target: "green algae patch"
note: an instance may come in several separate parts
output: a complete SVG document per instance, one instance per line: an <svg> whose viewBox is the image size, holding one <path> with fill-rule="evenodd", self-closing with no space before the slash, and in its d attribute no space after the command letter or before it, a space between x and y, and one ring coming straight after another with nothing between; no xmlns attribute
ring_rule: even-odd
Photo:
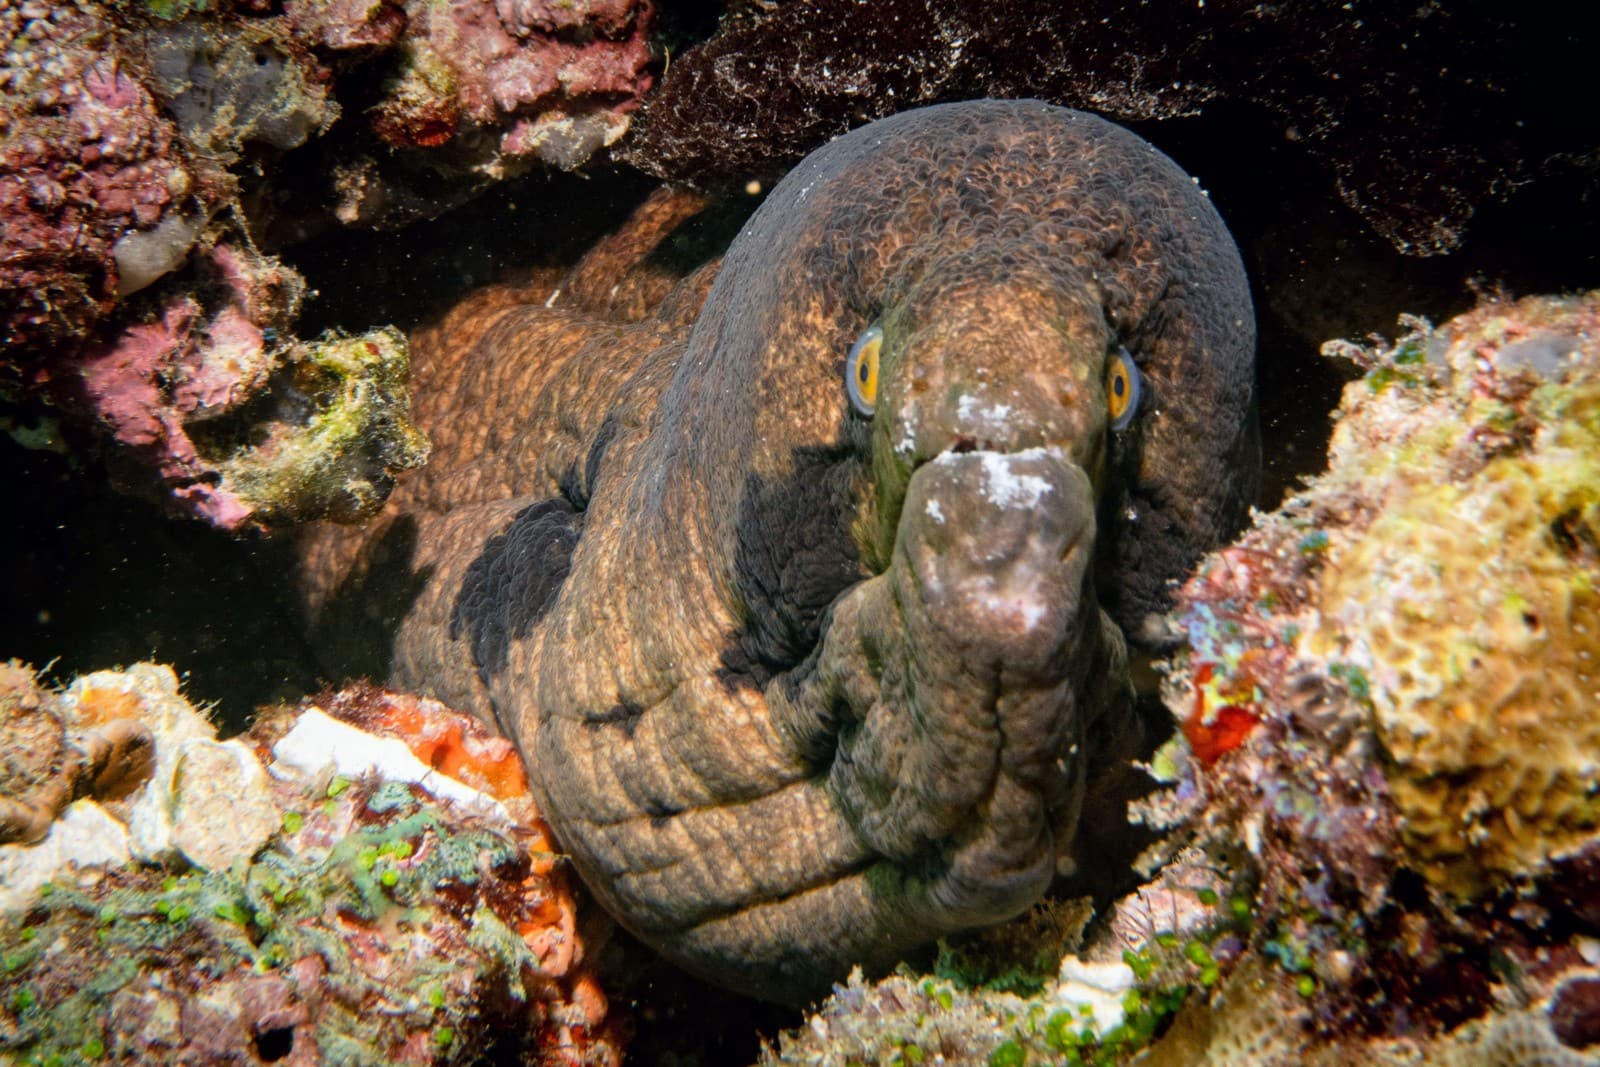
<svg viewBox="0 0 1600 1067"><path fill-rule="evenodd" d="M208 443L227 452L217 460L225 488L252 505L257 520L270 526L326 518L341 522L358 522L373 515L382 505L400 472L422 466L429 454L429 441L410 421L409 354L404 336L390 327L355 336L329 335L315 342L296 342L269 400L276 417L252 423L250 436L243 440L214 437Z"/></svg>
<svg viewBox="0 0 1600 1067"><path fill-rule="evenodd" d="M325 849L291 850L275 844L257 862L219 871L168 874L148 867L115 872L90 890L59 886L28 913L26 925L0 924L0 950L9 966L0 980L0 1047L20 1064L75 1063L91 1060L97 1048L121 1061L159 1062L180 1051L205 1047L207 1027L223 1027L213 1040L246 1048L277 1013L308 1028L304 1039L325 1050L343 1042L365 1050L355 1063L382 1063L406 1032L477 1032L473 974L495 976L509 1002L526 1002L521 976L539 965L527 943L481 900L464 922L454 916L494 878L519 875L516 843L487 830L452 828L436 807L411 797L380 814L362 797L339 813L354 829ZM369 867L361 858L370 850L382 859Z"/></svg>
<svg viewBox="0 0 1600 1067"><path fill-rule="evenodd" d="M286 1062L356 1064L477 1062L489 1049L509 1062L538 1062L539 1048L580 1048L615 1062L618 1036L605 1018L605 999L585 970L571 891L547 832L526 795L511 788L497 800L454 792L448 804L414 780L310 769L281 755L282 741L318 707L269 710L238 744L252 759L271 760L272 831L265 843L224 865L190 866L178 855L141 861L84 853L26 892L15 883L0 901L0 1062L21 1064ZM481 747L491 739L480 728L440 705L368 686L324 697L333 707L368 723L339 744L372 744L391 713L420 733L455 730ZM131 713L108 671L55 695L40 689L24 667L0 669L0 710L38 708L77 723L62 707L87 715ZM6 860L40 864L44 852L72 847L62 818L45 841L3 843ZM1 802L34 787L35 768L11 762ZM0 715L0 751L28 732L33 716ZM101 819L125 828L134 800L105 799ZM172 727L155 730L156 767L165 746L183 744Z"/></svg>
<svg viewBox="0 0 1600 1067"><path fill-rule="evenodd" d="M1242 927L1229 897L1212 890L1201 893L1201 925L1181 937L1170 929L1152 933L1141 946L1123 951L1121 959L1092 962L1076 956L1092 912L1087 900L1047 901L1018 921L989 929L958 943L942 942L932 975L920 976L907 967L876 983L865 982L858 971L818 1008L805 1027L780 1035L778 1047L765 1050L762 1064L852 1063L901 1065L922 1062L932 1049L947 1063L1112 1065L1126 1062L1151 1046L1191 999L1201 1000L1218 979L1220 960L1211 945ZM1238 948L1231 943L1225 953L1230 963Z"/></svg>

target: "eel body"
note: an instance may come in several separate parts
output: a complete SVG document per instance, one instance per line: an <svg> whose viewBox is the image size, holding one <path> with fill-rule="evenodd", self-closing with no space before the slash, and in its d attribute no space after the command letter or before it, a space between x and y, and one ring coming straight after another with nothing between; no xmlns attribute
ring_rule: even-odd
<svg viewBox="0 0 1600 1067"><path fill-rule="evenodd" d="M867 125L814 152L775 188L720 261L663 295L600 260L579 266L555 300L482 302L450 318L417 344L417 415L436 445L430 468L402 485L380 522L358 532L317 534L305 549L306 591L324 619L357 618L387 627L386 666L395 681L476 711L518 743L542 808L590 889L627 928L688 968L737 990L793 1002L818 993L856 964L883 967L942 934L1004 920L1035 902L1055 876L1097 862L1082 849L1081 814L1097 773L1125 754L1132 716L1126 645L1167 605L1169 583L1242 521L1256 485L1252 312L1239 254L1208 199L1176 165L1141 138L1096 117L1029 100L925 107ZM659 197L632 227L664 230ZM622 309L608 279L650 306Z"/></svg>

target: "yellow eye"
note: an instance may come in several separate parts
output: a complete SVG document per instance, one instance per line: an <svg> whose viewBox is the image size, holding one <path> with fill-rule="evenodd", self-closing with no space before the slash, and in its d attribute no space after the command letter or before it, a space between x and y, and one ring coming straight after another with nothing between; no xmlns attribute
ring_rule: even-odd
<svg viewBox="0 0 1600 1067"><path fill-rule="evenodd" d="M864 331L854 343L848 355L845 373L847 390L851 404L857 412L865 416L873 415L878 384L880 351L883 339L883 332L880 326L874 325Z"/></svg>
<svg viewBox="0 0 1600 1067"><path fill-rule="evenodd" d="M1113 356L1108 369L1107 385L1108 412L1111 419L1111 430L1118 431L1125 429L1133 420L1138 411L1142 385L1140 373L1131 356L1125 348L1120 348Z"/></svg>

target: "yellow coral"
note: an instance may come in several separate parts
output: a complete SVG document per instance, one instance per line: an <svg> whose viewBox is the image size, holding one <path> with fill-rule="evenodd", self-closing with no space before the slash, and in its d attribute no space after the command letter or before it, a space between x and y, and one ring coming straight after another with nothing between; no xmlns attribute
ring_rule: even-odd
<svg viewBox="0 0 1600 1067"><path fill-rule="evenodd" d="M1333 542L1320 587L1323 625L1307 635L1303 647L1315 655L1359 664L1367 673L1376 731L1391 760L1389 779L1412 860L1436 886L1466 897L1510 875L1536 870L1545 858L1591 839L1600 823L1600 521L1600 377L1590 356L1569 384L1542 384L1518 401L1517 417L1534 432L1525 446L1513 443L1480 464L1445 463L1437 442L1451 440L1455 455L1483 424L1485 405L1471 394L1471 367L1456 368L1454 405L1425 384L1409 387L1412 393L1433 394L1430 415L1448 409L1452 425L1435 424L1394 441L1388 460L1369 458L1359 476L1380 475L1382 509L1365 528ZM1374 425L1384 414L1368 410L1402 402L1369 391L1370 398L1346 397L1346 414ZM1394 452L1416 449L1424 435L1434 447L1415 465L1393 464Z"/></svg>

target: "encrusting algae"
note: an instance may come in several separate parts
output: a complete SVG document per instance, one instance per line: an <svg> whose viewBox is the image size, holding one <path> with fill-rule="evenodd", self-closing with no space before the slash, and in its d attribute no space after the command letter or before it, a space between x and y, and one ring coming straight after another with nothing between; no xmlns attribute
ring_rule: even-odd
<svg viewBox="0 0 1600 1067"><path fill-rule="evenodd" d="M477 1062L490 1051L506 1063L607 1065L620 1062L621 1033L585 959L570 882L530 799L512 746L435 702L361 685L267 714L240 740L217 741L211 724L181 697L171 669L150 664L87 676L60 693L46 690L19 664L0 667L0 751L14 753L23 731L57 736L36 767L8 757L1 775L0 831L16 843L0 845L0 1062L33 1065L113 1063L447 1064ZM45 765L71 770L102 736L143 738L99 761L121 775L35 774ZM70 804L60 807L53 783L65 775Z"/></svg>
<svg viewBox="0 0 1600 1067"><path fill-rule="evenodd" d="M1354 359L1367 373L1344 389L1326 471L1230 547L1208 558L1181 593L1175 617L1190 647L1170 669L1167 696L1188 741L1159 758L1178 785L1146 806L1150 821L1171 826L1251 901L1252 929L1215 1003L1194 1003L1152 1053L1150 1063L1586 1063L1576 1032L1600 1020L1600 999L1570 995L1594 981L1600 919L1593 905L1600 840L1600 687L1592 665L1600 651L1600 418L1600 293L1488 303L1436 330L1417 319L1395 345L1329 344L1327 354ZM1586 1023L1573 1029L1549 1009L1558 1001ZM1251 997L1227 996L1242 975L1258 989ZM1250 1024L1274 998L1271 1026Z"/></svg>
<svg viewBox="0 0 1600 1067"><path fill-rule="evenodd" d="M1318 491L1345 494L1362 485L1373 513L1369 525L1352 525L1329 549L1320 582L1321 623L1301 639L1308 655L1350 663L1367 672L1376 734L1390 763L1388 776L1409 856L1434 885L1466 897L1541 866L1546 856L1589 841L1600 824L1600 403L1596 342L1600 305L1592 299L1483 308L1432 335L1418 331L1398 344L1345 401L1332 449L1333 466Z"/></svg>

